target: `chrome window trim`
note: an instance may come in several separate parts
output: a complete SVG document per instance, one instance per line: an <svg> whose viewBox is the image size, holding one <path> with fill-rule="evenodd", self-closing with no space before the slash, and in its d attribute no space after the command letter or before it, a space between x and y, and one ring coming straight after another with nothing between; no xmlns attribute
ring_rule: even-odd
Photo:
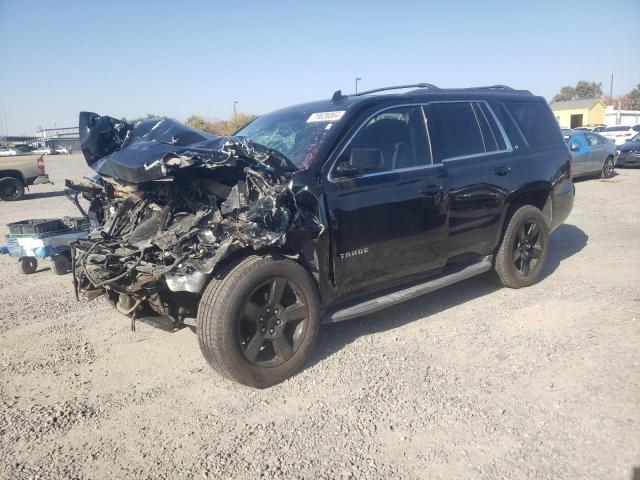
<svg viewBox="0 0 640 480"><path fill-rule="evenodd" d="M479 105L478 108L480 111L490 131L494 141L496 148L498 148L499 144L499 143L496 137L496 134L487 117L485 113L483 108Z"/></svg>
<svg viewBox="0 0 640 480"><path fill-rule="evenodd" d="M327 174L327 180L335 184L337 180L356 179L365 178L375 176L394 174L395 173L430 168L441 165L446 161L453 161L481 157L503 153L508 153L513 152L513 147L501 123L493 110L486 100L463 100L439 100L424 102L417 102L393 105L382 108L372 113L361 123L353 134L348 139L337 155ZM431 156L431 164L402 168L379 172L375 172L359 175L352 177L341 177L335 179L332 174L337 164L338 159L342 156L353 140L356 135L361 131L372 118L388 110L407 107L417 107L421 108L423 117L425 121L425 127L428 145ZM492 116L504 140L506 147L505 149L453 157L448 157L436 162L433 157L428 122L424 108L425 107L432 104L453 103L464 103L470 104L474 102L484 104Z"/></svg>
<svg viewBox="0 0 640 480"><path fill-rule="evenodd" d="M482 130L476 110L474 103L470 103L470 107L473 113L476 120L476 123L480 132L481 140L486 154L487 148L486 144ZM476 103L478 102L473 102Z"/></svg>
<svg viewBox="0 0 640 480"><path fill-rule="evenodd" d="M513 116L506 105L505 105L503 101L499 101L510 120L513 124L521 137L526 147L530 146L528 141L526 137L520 127L518 123ZM492 110L492 115L496 118L495 114Z"/></svg>
<svg viewBox="0 0 640 480"><path fill-rule="evenodd" d="M425 110L424 112L424 108L421 104L420 109L420 110L422 114L425 130L426 132L428 145L429 147L430 165L434 165L437 163L434 161L433 154L431 144L430 135L428 127L428 120L426 117Z"/></svg>

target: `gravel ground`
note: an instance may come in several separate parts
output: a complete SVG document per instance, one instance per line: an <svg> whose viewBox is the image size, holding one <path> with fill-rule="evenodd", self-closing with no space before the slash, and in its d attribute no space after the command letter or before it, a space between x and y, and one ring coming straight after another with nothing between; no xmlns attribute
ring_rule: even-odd
<svg viewBox="0 0 640 480"><path fill-rule="evenodd" d="M367 317L322 328L314 354L299 374L272 389L258 391L221 380L204 362L191 328L170 334L140 323L132 333L129 321L99 300L78 304L72 296L70 276L55 277L45 261L32 276L18 274L16 260L0 256L0 474L6 478L354 478L631 479L633 466L640 466L640 295L638 288L640 277L640 170L622 170L610 181L591 180L578 182L576 205L568 222L552 234L550 262L542 282L520 291L497 288L484 275ZM48 170L56 185L36 186L23 202L0 203L0 234L6 234L5 223L26 218L75 214L72 206L62 194L64 177L78 178L91 172L77 155L48 158Z"/></svg>

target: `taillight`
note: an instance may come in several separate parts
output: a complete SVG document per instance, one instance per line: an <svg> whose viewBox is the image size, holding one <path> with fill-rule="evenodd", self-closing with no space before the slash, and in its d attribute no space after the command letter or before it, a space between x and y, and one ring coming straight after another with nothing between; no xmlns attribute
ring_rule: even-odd
<svg viewBox="0 0 640 480"><path fill-rule="evenodd" d="M573 180L573 170L572 166L573 160L571 155L569 155L569 179L572 180Z"/></svg>
<svg viewBox="0 0 640 480"><path fill-rule="evenodd" d="M40 156L37 161L37 165L41 172L41 174L44 174L45 172L45 164L43 156Z"/></svg>

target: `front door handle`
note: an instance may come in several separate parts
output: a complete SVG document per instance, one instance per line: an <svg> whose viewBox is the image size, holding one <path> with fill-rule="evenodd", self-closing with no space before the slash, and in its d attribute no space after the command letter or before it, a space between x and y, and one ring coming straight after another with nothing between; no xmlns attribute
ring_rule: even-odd
<svg viewBox="0 0 640 480"><path fill-rule="evenodd" d="M511 171L511 167L509 166L501 166L494 169L494 173L499 176L503 176L507 174Z"/></svg>

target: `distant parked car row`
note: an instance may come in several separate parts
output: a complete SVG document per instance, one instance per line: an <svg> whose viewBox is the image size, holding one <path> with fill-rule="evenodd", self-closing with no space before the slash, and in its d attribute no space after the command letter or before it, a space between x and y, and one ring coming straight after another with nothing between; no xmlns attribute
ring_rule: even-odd
<svg viewBox="0 0 640 480"><path fill-rule="evenodd" d="M72 153L72 149L63 146L45 147L34 148L26 145L20 145L12 147L0 147L0 156L7 156L27 154L53 155L58 154L68 154Z"/></svg>
<svg viewBox="0 0 640 480"><path fill-rule="evenodd" d="M631 126L625 125L612 126L598 125L589 125L572 129L566 128L561 129L565 138L573 132L579 132L577 131L585 132L598 133L612 140L617 145L621 145L628 141L633 137L640 133L640 124Z"/></svg>
<svg viewBox="0 0 640 480"><path fill-rule="evenodd" d="M579 131L586 131L596 133L598 133L602 131L607 128L607 126L603 124L596 124L592 125L588 125L574 128L574 130Z"/></svg>
<svg viewBox="0 0 640 480"><path fill-rule="evenodd" d="M573 160L573 172L575 176L589 175L599 173L602 178L610 178L614 172L614 167L623 167L640 166L640 133L636 133L626 140L620 141L618 137L612 137L612 133L632 131L640 125L627 127L620 126L610 127L598 133L581 129L562 129L563 135L570 149ZM608 131L610 135L605 135Z"/></svg>

